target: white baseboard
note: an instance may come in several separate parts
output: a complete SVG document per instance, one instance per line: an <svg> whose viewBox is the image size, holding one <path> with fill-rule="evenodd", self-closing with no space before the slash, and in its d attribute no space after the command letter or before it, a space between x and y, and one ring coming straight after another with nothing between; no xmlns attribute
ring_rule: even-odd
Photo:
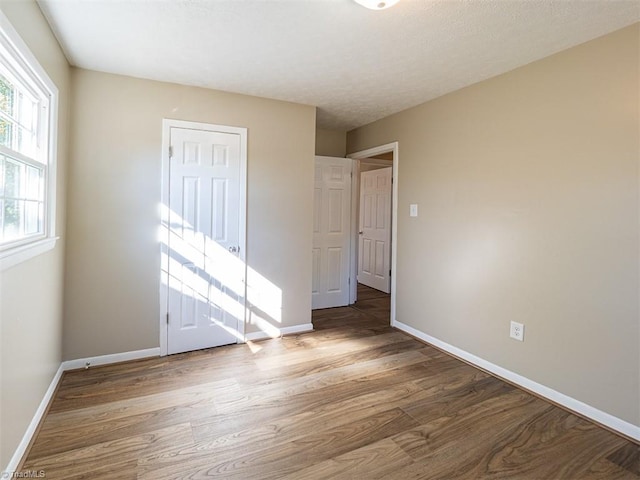
<svg viewBox="0 0 640 480"><path fill-rule="evenodd" d="M306 324L303 324L287 327L277 329L277 335L275 331L270 334L262 331L247 333L244 338L249 341L254 341L272 338L277 338L286 335L294 334L299 333L303 333L313 331L313 325L310 323Z"/></svg>
<svg viewBox="0 0 640 480"><path fill-rule="evenodd" d="M7 466L2 472L2 474L15 472L29 445L44 415L64 372L70 370L87 367L87 363L91 366L103 365L132 360L150 357L159 356L160 352L160 348L150 348L152 349L141 350L66 361L62 361L50 384L23 437Z"/></svg>
<svg viewBox="0 0 640 480"><path fill-rule="evenodd" d="M15 472L29 445L40 423L55 392L64 371L62 365L60 365L42 399L22 439L5 469L3 470L2 474L9 472ZM5 479L5 476L0 477Z"/></svg>
<svg viewBox="0 0 640 480"><path fill-rule="evenodd" d="M144 358L160 356L160 347L155 347L155 348L119 353L66 361L62 362L62 366L64 371L109 364L140 359Z"/></svg>
<svg viewBox="0 0 640 480"><path fill-rule="evenodd" d="M425 342L441 349L497 376L521 387L581 415L637 441L640 441L640 426L637 426L575 399L490 362L424 333L410 326L395 320L393 326Z"/></svg>

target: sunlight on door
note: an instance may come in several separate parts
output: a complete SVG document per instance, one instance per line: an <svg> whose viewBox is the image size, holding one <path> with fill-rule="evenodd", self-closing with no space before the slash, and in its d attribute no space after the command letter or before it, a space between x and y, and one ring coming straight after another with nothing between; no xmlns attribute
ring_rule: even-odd
<svg viewBox="0 0 640 480"><path fill-rule="evenodd" d="M179 293L182 300L181 310L186 314L185 327L190 318L195 327L194 315L206 317L207 321L223 328L238 341L245 341L243 329L222 321L220 317L221 309L231 315L234 320L258 327L263 332L270 337L274 338L281 335L279 325L282 321L282 290L248 265L238 257L209 238L204 239L210 253L205 262L203 254L189 242L176 236L172 236L171 230L180 227L192 228L180 215L161 204L161 225L160 240L162 244L161 265L161 283L165 288L172 289ZM171 238L170 248L166 238Z"/></svg>
<svg viewBox="0 0 640 480"><path fill-rule="evenodd" d="M160 206L161 226L161 313L166 313L166 321L161 324L161 351L171 354L241 342L246 339L245 326L249 321L268 336L280 336L282 290L245 263L246 188L246 129L171 120L164 120L163 142L166 148L163 158L163 194Z"/></svg>

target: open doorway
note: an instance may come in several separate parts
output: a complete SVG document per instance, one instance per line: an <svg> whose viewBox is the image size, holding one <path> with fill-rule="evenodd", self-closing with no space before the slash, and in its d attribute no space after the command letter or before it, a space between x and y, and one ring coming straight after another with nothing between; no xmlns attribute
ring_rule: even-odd
<svg viewBox="0 0 640 480"><path fill-rule="evenodd" d="M351 231L351 252L350 277L360 281L350 284L350 303L355 305L360 298L360 307L370 307L380 311L384 308L385 297L389 304L389 324L394 325L395 319L397 240L397 209L398 189L396 180L399 166L398 143L394 142L347 155L353 160ZM379 187L383 189L387 171L390 175L391 189L389 211L385 212L384 204L380 210L371 201L367 206L362 202L364 189L368 188L372 191ZM371 218L372 213L381 219L386 212L390 225L390 234L378 232L381 236L389 235L388 242L371 237L367 242L363 221L366 213ZM383 202L384 195L370 197ZM389 248L386 260L383 250ZM363 275L363 268L368 270L368 274ZM371 248L378 248L377 255ZM371 282L372 277L376 282ZM368 183L368 187L363 181Z"/></svg>

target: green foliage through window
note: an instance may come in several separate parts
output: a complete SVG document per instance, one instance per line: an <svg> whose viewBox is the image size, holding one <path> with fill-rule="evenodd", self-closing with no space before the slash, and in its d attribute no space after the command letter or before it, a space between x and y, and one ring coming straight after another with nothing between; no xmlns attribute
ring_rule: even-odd
<svg viewBox="0 0 640 480"><path fill-rule="evenodd" d="M20 247L48 236L52 233L55 205L48 202L49 193L55 194L55 185L49 183L55 170L55 156L48 150L50 129L56 126L49 123L52 115L50 109L55 103L56 87L37 63L30 61L30 52L20 50L18 39L12 37L13 33L4 28L2 17L0 17L0 84L0 259L13 251L13 247ZM45 222L46 217L51 223Z"/></svg>

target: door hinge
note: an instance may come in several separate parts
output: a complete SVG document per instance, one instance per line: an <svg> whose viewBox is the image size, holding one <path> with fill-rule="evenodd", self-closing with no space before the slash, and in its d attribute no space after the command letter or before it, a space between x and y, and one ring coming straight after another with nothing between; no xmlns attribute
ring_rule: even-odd
<svg viewBox="0 0 640 480"><path fill-rule="evenodd" d="M349 277L348 279L348 285L350 285L351 284L350 279Z"/></svg>
<svg viewBox="0 0 640 480"><path fill-rule="evenodd" d="M391 276L391 268L389 271L389 276Z"/></svg>
<svg viewBox="0 0 640 480"><path fill-rule="evenodd" d="M168 326L169 323L169 314L167 311L166 318L166 322Z"/></svg>
<svg viewBox="0 0 640 480"><path fill-rule="evenodd" d="M173 150L172 146L169 146L169 158L172 158L173 156Z"/></svg>

